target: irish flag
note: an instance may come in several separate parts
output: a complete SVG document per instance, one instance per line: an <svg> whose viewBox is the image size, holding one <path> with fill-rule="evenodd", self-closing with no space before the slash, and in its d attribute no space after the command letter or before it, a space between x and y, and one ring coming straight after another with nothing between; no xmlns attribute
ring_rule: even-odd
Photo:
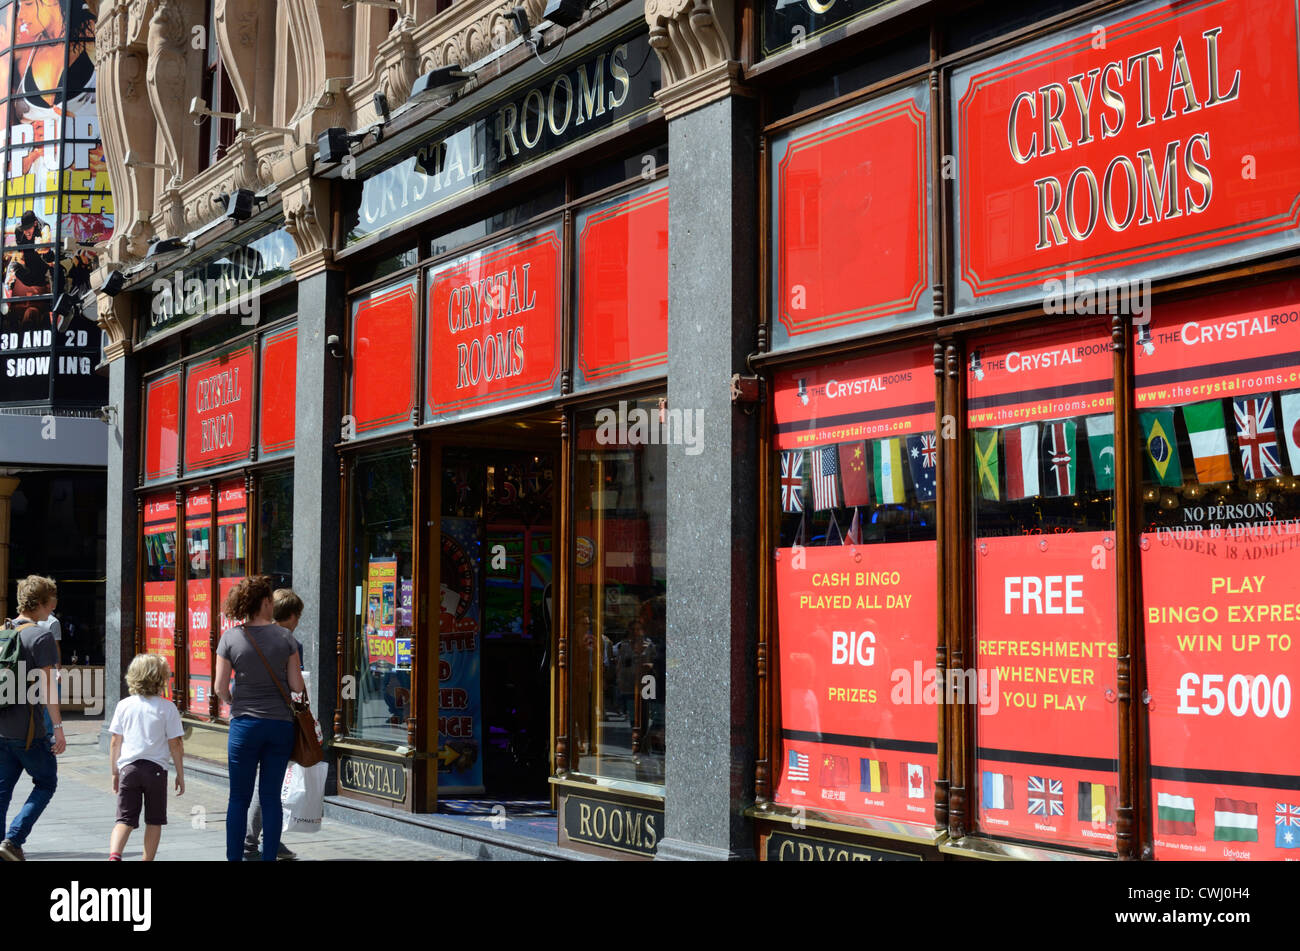
<svg viewBox="0 0 1300 951"><path fill-rule="evenodd" d="M1187 405L1182 408L1184 420L1188 430L1198 481L1204 484L1232 481L1233 475L1222 405L1218 399L1205 402Z"/></svg>
<svg viewBox="0 0 1300 951"><path fill-rule="evenodd" d="M1222 841L1258 842L1258 804L1226 798L1215 798L1215 823L1214 840Z"/></svg>
<svg viewBox="0 0 1300 951"><path fill-rule="evenodd" d="M1157 833L1165 835L1196 835L1194 800L1190 797L1174 795L1169 793L1159 792L1157 796Z"/></svg>

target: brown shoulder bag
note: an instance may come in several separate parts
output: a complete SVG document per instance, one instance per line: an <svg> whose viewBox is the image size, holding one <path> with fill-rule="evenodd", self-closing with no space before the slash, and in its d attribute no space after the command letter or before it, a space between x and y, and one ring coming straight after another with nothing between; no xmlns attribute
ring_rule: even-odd
<svg viewBox="0 0 1300 951"><path fill-rule="evenodd" d="M251 633L245 628L241 631L257 653L289 708L295 727L295 736L290 760L304 767L313 766L323 761L324 757L322 746L316 735L316 722L305 699L295 701L287 694Z"/></svg>

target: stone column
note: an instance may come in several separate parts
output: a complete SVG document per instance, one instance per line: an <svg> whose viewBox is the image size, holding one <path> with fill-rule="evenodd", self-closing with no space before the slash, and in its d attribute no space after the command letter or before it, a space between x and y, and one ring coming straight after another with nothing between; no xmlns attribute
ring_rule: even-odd
<svg viewBox="0 0 1300 951"><path fill-rule="evenodd" d="M8 594L10 582L8 573L9 566L11 499L21 480L15 477L0 477L0 621L11 616Z"/></svg>
<svg viewBox="0 0 1300 951"><path fill-rule="evenodd" d="M650 39L663 64L665 89L657 95L669 120L669 323L668 406L684 413L700 412L702 452L688 456L681 445L668 447L665 837L656 852L659 859L753 859L753 825L742 813L752 803L757 724L754 666L758 598L753 545L757 529L757 418L731 404L731 374L746 371L746 357L756 349L757 158L756 109L738 85L729 4L675 4L647 2Z"/></svg>

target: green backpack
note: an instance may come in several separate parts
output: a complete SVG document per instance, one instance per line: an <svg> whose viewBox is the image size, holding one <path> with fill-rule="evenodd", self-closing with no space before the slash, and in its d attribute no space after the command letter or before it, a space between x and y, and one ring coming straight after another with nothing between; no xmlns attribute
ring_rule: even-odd
<svg viewBox="0 0 1300 951"><path fill-rule="evenodd" d="M34 626L34 622L29 622L16 628L7 626L0 628L0 710L18 705L24 694L25 685L19 675L22 651L21 634L28 628Z"/></svg>

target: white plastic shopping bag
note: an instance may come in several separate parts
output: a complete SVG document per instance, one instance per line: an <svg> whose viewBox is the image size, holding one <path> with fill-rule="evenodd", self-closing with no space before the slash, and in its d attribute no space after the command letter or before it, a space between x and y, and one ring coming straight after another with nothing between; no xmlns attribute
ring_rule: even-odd
<svg viewBox="0 0 1300 951"><path fill-rule="evenodd" d="M320 830L323 813L323 797L328 766L325 761L306 768L290 761L281 792L281 800L283 808L282 832L316 832Z"/></svg>

